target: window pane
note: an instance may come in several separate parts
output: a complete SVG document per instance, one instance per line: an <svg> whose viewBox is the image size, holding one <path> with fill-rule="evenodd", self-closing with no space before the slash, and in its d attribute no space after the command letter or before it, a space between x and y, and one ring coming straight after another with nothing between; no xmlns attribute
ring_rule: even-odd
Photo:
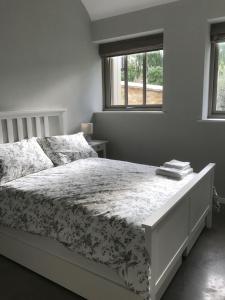
<svg viewBox="0 0 225 300"><path fill-rule="evenodd" d="M127 56L128 72L128 105L142 105L144 104L143 97L143 60L144 54L133 54Z"/></svg>
<svg viewBox="0 0 225 300"><path fill-rule="evenodd" d="M124 70L124 56L120 56L118 57L114 57L110 59L111 66L111 104L112 106L119 105L125 105L125 88L124 79L125 75Z"/></svg>
<svg viewBox="0 0 225 300"><path fill-rule="evenodd" d="M146 77L147 82L146 89L146 104L149 105L162 105L163 101L163 50L149 52L147 52L146 62L147 66L146 67Z"/></svg>
<svg viewBox="0 0 225 300"><path fill-rule="evenodd" d="M218 68L218 72L217 91L217 97L216 110L219 111L225 111L225 42L223 43L218 43L219 55Z"/></svg>

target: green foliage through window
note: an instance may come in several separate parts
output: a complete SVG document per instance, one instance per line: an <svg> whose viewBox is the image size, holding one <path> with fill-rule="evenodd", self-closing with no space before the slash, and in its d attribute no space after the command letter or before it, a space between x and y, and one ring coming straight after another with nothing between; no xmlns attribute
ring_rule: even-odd
<svg viewBox="0 0 225 300"><path fill-rule="evenodd" d="M153 51L155 52L150 52L146 54L146 73L147 84L158 85L163 85L163 51ZM131 82L140 82L143 77L143 64L144 56L145 54L135 54L133 55L128 55L129 66L128 67L128 81ZM124 80L124 78L121 79Z"/></svg>
<svg viewBox="0 0 225 300"><path fill-rule="evenodd" d="M218 73L217 92L217 102L216 109L219 111L225 111L225 43L218 43L219 58L218 59Z"/></svg>

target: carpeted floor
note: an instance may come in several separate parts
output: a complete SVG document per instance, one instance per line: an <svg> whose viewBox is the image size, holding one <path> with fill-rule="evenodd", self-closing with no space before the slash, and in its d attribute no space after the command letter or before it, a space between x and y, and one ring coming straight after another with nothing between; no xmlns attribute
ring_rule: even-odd
<svg viewBox="0 0 225 300"><path fill-rule="evenodd" d="M188 258L184 261L182 266L169 287L162 300L225 300L225 209L224 207L218 215L215 211L213 229L209 231L205 230L202 234L198 242L193 249ZM39 276L32 272L0 256L0 300L82 300L82 298Z"/></svg>

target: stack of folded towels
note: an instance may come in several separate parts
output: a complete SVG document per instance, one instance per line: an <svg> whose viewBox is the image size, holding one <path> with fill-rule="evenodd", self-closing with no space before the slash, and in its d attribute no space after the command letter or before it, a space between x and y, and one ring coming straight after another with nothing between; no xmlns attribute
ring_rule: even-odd
<svg viewBox="0 0 225 300"><path fill-rule="evenodd" d="M163 166L159 167L156 171L156 174L173 178L180 180L184 178L186 176L194 172L190 165L190 162L184 162L176 160L171 160L171 161L164 163Z"/></svg>

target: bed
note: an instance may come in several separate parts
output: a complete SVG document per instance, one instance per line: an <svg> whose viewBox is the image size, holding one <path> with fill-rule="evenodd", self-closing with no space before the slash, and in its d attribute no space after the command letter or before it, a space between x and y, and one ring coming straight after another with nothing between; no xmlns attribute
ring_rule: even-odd
<svg viewBox="0 0 225 300"><path fill-rule="evenodd" d="M76 293L89 300L114 299L135 300L160 299L171 280L182 262L182 256L188 254L205 226L211 228L212 218L212 193L214 170L214 164L209 164L200 173L190 175L180 182L156 176L154 167L97 158L88 158L26 176L8 183L0 191L1 208L6 212L0 228L0 253L5 256ZM5 142L35 136L49 136L52 126L49 122L54 121L53 129L57 128L58 133L63 133L63 121L65 112L61 110L56 111L9 113L1 113L0 141ZM10 202L10 210L6 207ZM21 216L22 206L24 211Z"/></svg>

